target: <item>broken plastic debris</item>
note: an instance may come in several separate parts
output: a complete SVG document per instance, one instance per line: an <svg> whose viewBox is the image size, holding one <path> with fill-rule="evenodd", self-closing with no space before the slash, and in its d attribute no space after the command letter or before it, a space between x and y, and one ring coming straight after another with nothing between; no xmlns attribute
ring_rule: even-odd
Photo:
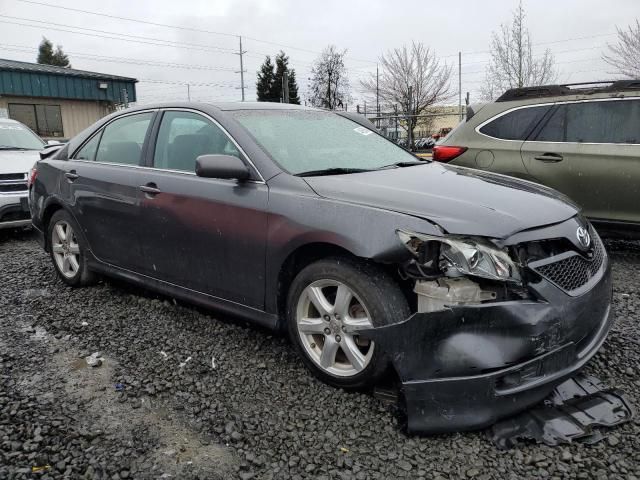
<svg viewBox="0 0 640 480"><path fill-rule="evenodd" d="M212 369L216 369L215 357L213 356L212 355L211 361Z"/></svg>
<svg viewBox="0 0 640 480"><path fill-rule="evenodd" d="M191 362L192 357L190 355L185 361L179 364L179 368L183 368L190 360Z"/></svg>
<svg viewBox="0 0 640 480"><path fill-rule="evenodd" d="M120 383L116 383L115 386L115 390L121 392L119 391L124 391L124 384Z"/></svg>
<svg viewBox="0 0 640 480"><path fill-rule="evenodd" d="M88 322L84 321L82 323L81 321L81 326L82 326L84 327L89 325Z"/></svg>
<svg viewBox="0 0 640 480"><path fill-rule="evenodd" d="M593 427L612 427L629 421L634 417L634 412L622 391L607 387L597 378L583 374L579 374L559 385L543 403L519 414L494 424L488 432L489 439L502 450L514 447L522 440L530 440L552 446L569 443L575 440L590 444L595 443L606 437L602 432Z"/></svg>
<svg viewBox="0 0 640 480"><path fill-rule="evenodd" d="M168 358L168 354L164 351L161 351L160 353L165 359Z"/></svg>
<svg viewBox="0 0 640 480"><path fill-rule="evenodd" d="M344 447L340 447L340 451L343 453L348 453L349 451L350 450Z"/></svg>
<svg viewBox="0 0 640 480"><path fill-rule="evenodd" d="M102 365L103 359L104 358L100 357L100 352L95 352L90 355L84 358L87 365L95 368L99 367Z"/></svg>
<svg viewBox="0 0 640 480"><path fill-rule="evenodd" d="M44 471L47 471L51 469L51 466L47 464L48 465L40 466L32 466L31 469L32 473L36 473Z"/></svg>

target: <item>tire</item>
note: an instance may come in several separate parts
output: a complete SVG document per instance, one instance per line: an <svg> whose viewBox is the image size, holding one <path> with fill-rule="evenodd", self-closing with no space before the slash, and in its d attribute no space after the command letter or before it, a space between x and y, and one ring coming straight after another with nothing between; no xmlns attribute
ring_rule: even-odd
<svg viewBox="0 0 640 480"><path fill-rule="evenodd" d="M73 217L66 210L57 210L50 219L47 229L47 238L50 256L58 277L69 286L78 287L89 285L95 282L97 276L87 268L87 247L79 226ZM72 236L67 239L69 232Z"/></svg>
<svg viewBox="0 0 640 480"><path fill-rule="evenodd" d="M370 387L387 371L389 359L373 342L357 334L357 329L377 327L402 321L411 314L405 297L396 281L379 266L357 259L346 257L331 257L311 264L300 271L292 282L287 299L287 322L289 334L304 364L314 375L327 384L346 389L362 389Z"/></svg>

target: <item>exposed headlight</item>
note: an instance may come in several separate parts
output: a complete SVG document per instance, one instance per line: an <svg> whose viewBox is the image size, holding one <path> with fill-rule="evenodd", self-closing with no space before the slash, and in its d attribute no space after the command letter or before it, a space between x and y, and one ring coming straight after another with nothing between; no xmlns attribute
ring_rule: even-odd
<svg viewBox="0 0 640 480"><path fill-rule="evenodd" d="M398 230L397 233L401 241L406 247L422 263L429 262L433 263L435 259L429 259L425 252L436 252L432 246L440 247L436 265L428 265L432 272L436 266L444 274L448 276L470 275L494 280L520 282L519 269L505 250L500 249L489 240L477 237L447 236L441 237L418 233Z"/></svg>

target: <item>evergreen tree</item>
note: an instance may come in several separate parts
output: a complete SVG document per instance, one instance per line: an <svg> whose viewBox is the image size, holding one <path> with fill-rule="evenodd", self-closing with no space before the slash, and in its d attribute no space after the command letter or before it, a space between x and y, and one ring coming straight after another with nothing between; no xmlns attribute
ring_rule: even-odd
<svg viewBox="0 0 640 480"><path fill-rule="evenodd" d="M54 51L52 42L45 37L44 37L39 46L39 51L37 59L37 63L58 66L68 68L72 68L67 55L63 52L62 47L58 45L55 51Z"/></svg>
<svg viewBox="0 0 640 480"><path fill-rule="evenodd" d="M296 79L295 70L291 69L288 74L289 92L289 104L295 104L300 105L300 100L298 92L298 88Z"/></svg>
<svg viewBox="0 0 640 480"><path fill-rule="evenodd" d="M273 100L272 95L272 91L275 79L274 70L274 65L272 64L270 56L266 56L265 60L257 74L257 80L256 84L257 98L258 101L269 101L267 102L279 101L277 97Z"/></svg>
<svg viewBox="0 0 640 480"><path fill-rule="evenodd" d="M281 50L276 57L276 67L275 76L272 93L272 97L279 102L282 97L282 85L284 73L286 71L288 76L289 98L289 103L301 104L298 95L298 89L295 76L295 71L289 68L288 61L289 63L289 57Z"/></svg>

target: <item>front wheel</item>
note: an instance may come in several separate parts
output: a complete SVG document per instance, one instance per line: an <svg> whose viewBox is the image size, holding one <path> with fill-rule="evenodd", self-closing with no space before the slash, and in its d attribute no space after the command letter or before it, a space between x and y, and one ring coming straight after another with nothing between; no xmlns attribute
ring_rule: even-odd
<svg viewBox="0 0 640 480"><path fill-rule="evenodd" d="M306 366L322 381L338 387L356 389L371 386L387 369L388 359L376 344L359 331L399 322L407 318L409 314L407 302L397 283L381 268L373 264L349 258L331 258L316 262L306 267L296 276L289 291L287 315L290 336Z"/></svg>

